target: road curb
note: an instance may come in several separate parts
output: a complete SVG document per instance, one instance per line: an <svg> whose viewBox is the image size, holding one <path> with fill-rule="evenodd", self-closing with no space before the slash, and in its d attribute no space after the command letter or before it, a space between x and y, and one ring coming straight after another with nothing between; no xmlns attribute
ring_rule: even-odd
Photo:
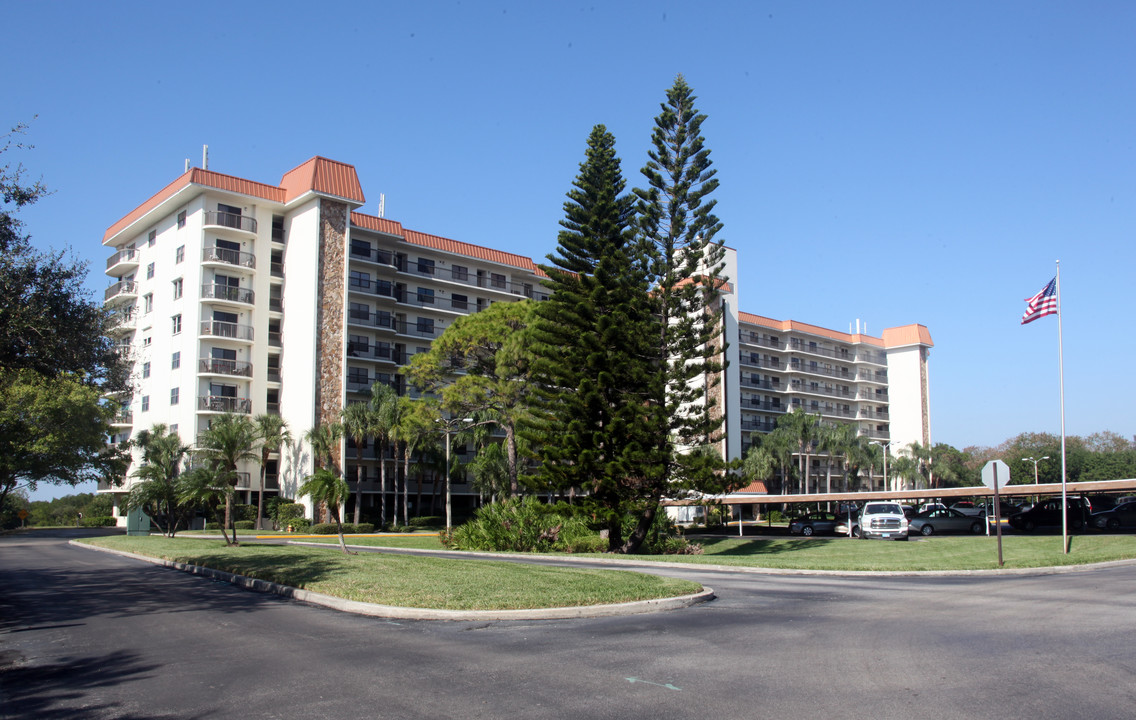
<svg viewBox="0 0 1136 720"><path fill-rule="evenodd" d="M473 611L402 607L354 601L204 567L171 561L71 540L69 545L134 559L227 583L251 591L273 594L283 597L344 612L368 616L398 619L467 621L492 620L537 620L606 617L658 612L686 608L715 598L712 588L704 588L702 592L677 597L599 605L509 610L487 610Z"/></svg>

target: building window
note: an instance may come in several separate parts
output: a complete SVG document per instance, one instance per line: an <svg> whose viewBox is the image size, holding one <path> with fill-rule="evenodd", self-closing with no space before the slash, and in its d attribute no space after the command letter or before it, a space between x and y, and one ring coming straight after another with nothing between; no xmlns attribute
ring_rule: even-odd
<svg viewBox="0 0 1136 720"><path fill-rule="evenodd" d="M147 246L152 247L156 244L156 230L150 230L148 237Z"/></svg>
<svg viewBox="0 0 1136 720"><path fill-rule="evenodd" d="M185 246L183 245L176 248L176 254L175 263L180 263L184 261L185 253Z"/></svg>
<svg viewBox="0 0 1136 720"><path fill-rule="evenodd" d="M172 388L170 394L170 405L179 405L179 396L180 392L179 388Z"/></svg>
<svg viewBox="0 0 1136 720"><path fill-rule="evenodd" d="M453 265L451 268L452 279L464 282L468 281L469 274L467 267L457 265Z"/></svg>
<svg viewBox="0 0 1136 720"><path fill-rule="evenodd" d="M177 300L181 298L183 294L183 278L179 278L173 281L173 299Z"/></svg>
<svg viewBox="0 0 1136 720"><path fill-rule="evenodd" d="M451 305L453 309L464 310L468 309L468 298L466 295L453 293L451 296Z"/></svg>
<svg viewBox="0 0 1136 720"><path fill-rule="evenodd" d="M180 368L180 351L172 353L171 369L176 369Z"/></svg>
<svg viewBox="0 0 1136 720"><path fill-rule="evenodd" d="M142 378L149 378L151 373L151 363L148 361L143 364L142 371Z"/></svg>
<svg viewBox="0 0 1136 720"><path fill-rule="evenodd" d="M285 241L284 218L281 216L272 216L272 225L271 236L272 240L283 243Z"/></svg>
<svg viewBox="0 0 1136 720"><path fill-rule="evenodd" d="M151 338L147 336L142 338L142 345L143 347L147 347L151 345L152 338Z"/></svg>
<svg viewBox="0 0 1136 720"><path fill-rule="evenodd" d="M141 399L141 411L146 413L149 409L149 395L143 395Z"/></svg>
<svg viewBox="0 0 1136 720"><path fill-rule="evenodd" d="M419 273L433 276L435 273L435 262L433 259L419 258L417 262L417 268Z"/></svg>
<svg viewBox="0 0 1136 720"><path fill-rule="evenodd" d="M152 262L147 265L146 278L149 279L153 279L155 272L155 263Z"/></svg>
<svg viewBox="0 0 1136 720"><path fill-rule="evenodd" d="M349 306L349 315L350 319L361 320L367 320L370 316L370 309L368 305L364 303L358 303L352 302Z"/></svg>
<svg viewBox="0 0 1136 720"><path fill-rule="evenodd" d="M176 335L180 334L182 327L182 314L178 314L172 317L172 334Z"/></svg>
<svg viewBox="0 0 1136 720"><path fill-rule="evenodd" d="M417 294L418 302L425 304L434 304L434 296L435 292L434 289L418 287Z"/></svg>
<svg viewBox="0 0 1136 720"><path fill-rule="evenodd" d="M169 430L170 434L177 434L178 426L179 425L175 423L170 425Z"/></svg>
<svg viewBox="0 0 1136 720"><path fill-rule="evenodd" d="M365 240L357 239L352 239L351 244L351 254L354 256L368 259L371 257L372 247L370 243Z"/></svg>
<svg viewBox="0 0 1136 720"><path fill-rule="evenodd" d="M366 385L369 383L367 369L351 367L348 370L348 383L354 385Z"/></svg>
<svg viewBox="0 0 1136 720"><path fill-rule="evenodd" d="M178 229L185 227L185 210L178 213Z"/></svg>
<svg viewBox="0 0 1136 720"><path fill-rule="evenodd" d="M506 279L505 275L496 273L491 273L490 277L491 283L491 287L500 289L504 289L506 286Z"/></svg>
<svg viewBox="0 0 1136 720"><path fill-rule="evenodd" d="M152 312L153 308L153 297L152 293L148 293L143 296L144 313L148 313Z"/></svg>
<svg viewBox="0 0 1136 720"><path fill-rule="evenodd" d="M370 290L370 276L368 272L356 271L352 270L349 275L349 287L364 290Z"/></svg>
<svg viewBox="0 0 1136 720"><path fill-rule="evenodd" d="M425 318L419 317L417 320L417 330L419 334L431 335L432 336L434 332L434 319L430 318Z"/></svg>

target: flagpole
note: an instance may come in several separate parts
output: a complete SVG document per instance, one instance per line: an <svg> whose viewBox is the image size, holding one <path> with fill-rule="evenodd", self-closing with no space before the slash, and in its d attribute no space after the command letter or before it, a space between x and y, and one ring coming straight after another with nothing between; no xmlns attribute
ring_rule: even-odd
<svg viewBox="0 0 1136 720"><path fill-rule="evenodd" d="M1062 502L1063 554L1069 554L1068 525L1068 510L1066 478L1067 465L1066 460L1066 439L1065 416L1063 358L1060 268L1060 263L1058 259L1056 275L1056 290L1058 329L1060 402L1061 414L1061 468Z"/></svg>

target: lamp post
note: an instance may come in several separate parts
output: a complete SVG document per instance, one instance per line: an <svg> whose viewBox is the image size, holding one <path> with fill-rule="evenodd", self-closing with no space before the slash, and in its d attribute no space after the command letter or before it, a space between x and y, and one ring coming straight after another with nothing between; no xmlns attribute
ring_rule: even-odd
<svg viewBox="0 0 1136 720"><path fill-rule="evenodd" d="M1036 459L1032 457L1023 458L1022 460L1032 462L1034 466L1035 481L1035 485L1039 485L1038 476L1038 463L1043 460L1050 459L1049 456L1045 456Z"/></svg>
<svg viewBox="0 0 1136 720"><path fill-rule="evenodd" d="M870 441L870 445L880 446L883 451L883 488L886 492L888 488L887 483L887 462L888 448L890 447L891 441L884 443L876 441Z"/></svg>
<svg viewBox="0 0 1136 720"><path fill-rule="evenodd" d="M445 481L444 483L445 491L446 529L448 533L452 527L451 482L450 474L451 450L451 437L456 431L458 422L472 422L473 418L463 418L459 420L452 418L437 418L436 422L442 423L446 440L445 443Z"/></svg>

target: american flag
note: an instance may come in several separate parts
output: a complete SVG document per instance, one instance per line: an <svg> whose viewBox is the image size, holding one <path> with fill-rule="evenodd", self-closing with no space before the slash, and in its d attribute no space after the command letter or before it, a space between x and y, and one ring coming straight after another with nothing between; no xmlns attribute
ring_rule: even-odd
<svg viewBox="0 0 1136 720"><path fill-rule="evenodd" d="M1026 324L1042 317L1057 313L1056 276L1038 293L1032 297L1027 299L1027 309L1022 317L1021 324Z"/></svg>

